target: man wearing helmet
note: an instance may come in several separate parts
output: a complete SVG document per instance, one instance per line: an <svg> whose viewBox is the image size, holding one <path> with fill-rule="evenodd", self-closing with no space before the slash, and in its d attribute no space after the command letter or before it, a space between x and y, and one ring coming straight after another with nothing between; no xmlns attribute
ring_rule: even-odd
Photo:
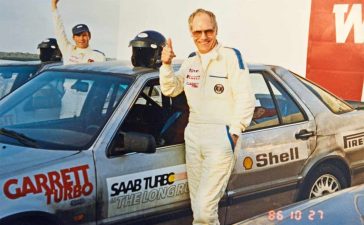
<svg viewBox="0 0 364 225"><path fill-rule="evenodd" d="M219 224L218 215L218 203L225 190L235 162L233 150L241 133L249 125L252 118L255 104L255 99L252 89L247 65L242 59L240 52L236 49L223 47L216 39L218 28L215 16L212 12L202 9L198 9L189 16L189 26L192 38L197 48L197 52L192 54L181 66L180 70L174 73L171 63L175 56L172 45L172 41L168 39L167 44L163 49L161 59L163 64L160 69L160 80L162 93L169 96L175 96L184 90L186 95L190 111L189 122L185 130L186 162L189 189L194 220L192 224Z"/></svg>
<svg viewBox="0 0 364 225"><path fill-rule="evenodd" d="M57 5L59 0L52 0L51 5L52 12L55 25L55 32L58 42L60 48L63 56L63 60L64 64L71 64L84 63L105 61L106 59L104 54L96 50L92 50L89 46L89 42L91 38L91 34L87 25L83 24L78 24L72 28L73 38L75 45L71 44L67 38L62 21L57 9Z"/></svg>
<svg viewBox="0 0 364 225"><path fill-rule="evenodd" d="M164 36L160 33L156 31L150 30L139 32L130 42L128 47L132 46L132 52L131 61L134 67L144 67L158 69L162 65L161 58L161 53L163 48L166 44L166 40ZM161 137L163 140L164 144L170 144L183 143L184 139L183 136L183 132L186 126L189 114L187 104L186 98L183 92L182 93L165 102L171 102L171 111L175 112L174 116L174 120L172 125L168 127L168 130L161 131ZM166 100L169 97L163 96Z"/></svg>
<svg viewBox="0 0 364 225"><path fill-rule="evenodd" d="M57 42L55 38L48 38L39 43L38 48L40 50L40 54L39 56L42 63L57 62L61 61L62 59L62 55L58 46Z"/></svg>
<svg viewBox="0 0 364 225"><path fill-rule="evenodd" d="M166 43L165 37L157 31L148 30L139 33L134 39L130 41L129 46L132 46L132 55L131 59L133 66L138 67L158 68L161 66L161 62L160 58L161 56L161 52Z"/></svg>

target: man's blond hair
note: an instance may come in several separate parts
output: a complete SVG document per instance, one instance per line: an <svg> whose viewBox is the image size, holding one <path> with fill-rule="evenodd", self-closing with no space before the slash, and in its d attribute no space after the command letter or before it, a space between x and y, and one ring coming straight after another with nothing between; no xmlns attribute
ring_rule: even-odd
<svg viewBox="0 0 364 225"><path fill-rule="evenodd" d="M194 19L196 15L201 14L205 14L209 16L213 23L214 27L217 33L218 27L217 23L216 18L213 12L200 8L196 10L190 15L188 20L189 26L190 31L192 31L192 24Z"/></svg>

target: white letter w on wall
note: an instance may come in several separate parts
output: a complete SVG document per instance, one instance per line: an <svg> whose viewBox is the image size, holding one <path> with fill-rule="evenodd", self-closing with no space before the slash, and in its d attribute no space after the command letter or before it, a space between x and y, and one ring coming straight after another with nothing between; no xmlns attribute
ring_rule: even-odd
<svg viewBox="0 0 364 225"><path fill-rule="evenodd" d="M354 28L354 43L364 43L364 24L362 14L362 4L353 4L350 11L345 20L345 14L348 13L349 4L335 4L333 10L335 14L336 39L336 43L345 43L348 36L353 26Z"/></svg>

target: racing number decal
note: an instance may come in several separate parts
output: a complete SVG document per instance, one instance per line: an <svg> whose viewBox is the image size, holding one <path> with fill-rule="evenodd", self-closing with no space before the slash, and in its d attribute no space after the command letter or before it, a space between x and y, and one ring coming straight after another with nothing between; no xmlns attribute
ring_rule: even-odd
<svg viewBox="0 0 364 225"><path fill-rule="evenodd" d="M131 174L117 177L107 178L108 198L109 198L108 213L109 217L125 213L166 204L179 200L188 199L188 188L185 164L138 173Z"/></svg>
<svg viewBox="0 0 364 225"><path fill-rule="evenodd" d="M13 200L25 197L31 194L39 194L44 193L47 199L47 204L51 204L52 200L56 203L67 200L78 198L82 196L87 196L91 194L93 190L93 184L89 180L88 173L89 165L82 165L74 167L63 169L59 171L51 171L47 173L42 173L20 178L15 178L9 179L4 183L3 188L4 195L9 199Z"/></svg>

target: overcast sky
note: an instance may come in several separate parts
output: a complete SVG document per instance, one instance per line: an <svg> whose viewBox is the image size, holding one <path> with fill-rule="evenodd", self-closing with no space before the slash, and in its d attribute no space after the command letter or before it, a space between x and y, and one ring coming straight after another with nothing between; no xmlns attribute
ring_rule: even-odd
<svg viewBox="0 0 364 225"><path fill-rule="evenodd" d="M50 8L50 0L0 0L0 51L11 52L24 52L37 53L37 45L44 39L50 37L54 37L53 23ZM84 23L88 25L92 33L91 47L102 51L109 57L116 57L117 50L116 49L118 36L120 0L60 0L59 5L59 9L69 38L72 38L71 33L71 29L75 24Z"/></svg>
<svg viewBox="0 0 364 225"><path fill-rule="evenodd" d="M200 7L211 10L216 14L219 26L218 40L225 45L239 49L247 61L261 63L281 65L303 75L305 75L309 17L311 1L307 0L171 0L60 0L59 9L65 25L67 34L71 39L71 28L78 23L87 23L92 31L91 47L103 51L109 58L130 59L131 50L128 46L130 40L143 30L154 29L173 39L173 43L178 59L184 59L195 49L188 30L187 19L191 12ZM45 38L53 36L53 24L50 9L50 0L0 0L0 51L10 52L14 51L36 53L38 44Z"/></svg>
<svg viewBox="0 0 364 225"><path fill-rule="evenodd" d="M216 15L219 27L218 40L226 46L238 48L245 59L249 62L279 65L290 69L300 74L305 75L311 0L305 0L139 0L131 1L121 0L120 5L119 41L118 58L130 58L130 50L127 46L131 38L141 31L151 29L157 30L172 39L174 49L178 59L185 59L195 48L189 33L187 19L192 12L198 8L204 8L213 11Z"/></svg>

